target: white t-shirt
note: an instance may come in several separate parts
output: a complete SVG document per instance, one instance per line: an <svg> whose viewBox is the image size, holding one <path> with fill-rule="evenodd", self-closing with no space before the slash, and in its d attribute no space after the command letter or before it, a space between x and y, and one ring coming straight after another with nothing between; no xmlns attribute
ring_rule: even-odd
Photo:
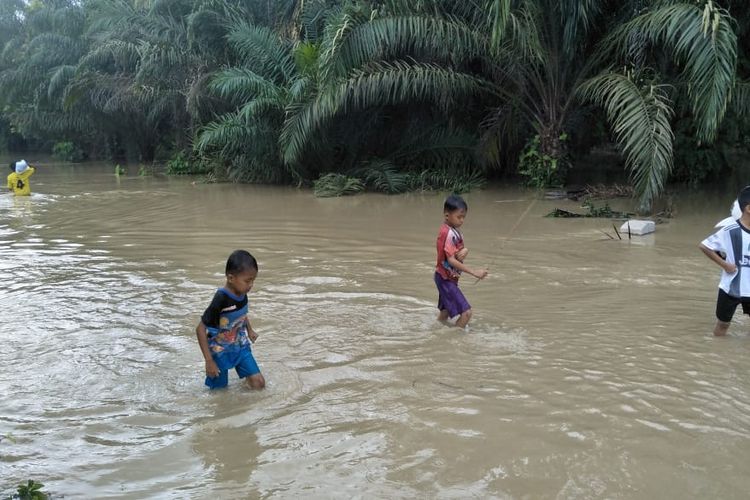
<svg viewBox="0 0 750 500"><path fill-rule="evenodd" d="M702 245L714 251L725 253L727 262L735 263L737 270L732 274L722 271L719 287L730 296L738 298L750 298L750 230L740 225L738 221L734 222L720 229L710 236L702 241Z"/></svg>

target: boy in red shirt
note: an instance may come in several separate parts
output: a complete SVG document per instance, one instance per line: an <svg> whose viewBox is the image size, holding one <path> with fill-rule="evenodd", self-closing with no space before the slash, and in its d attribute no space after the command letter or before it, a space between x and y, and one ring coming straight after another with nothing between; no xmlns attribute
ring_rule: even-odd
<svg viewBox="0 0 750 500"><path fill-rule="evenodd" d="M462 328L466 327L472 316L471 307L458 287L458 281L461 273L465 272L474 276L479 279L485 278L489 272L485 269L471 269L463 263L468 253L468 249L464 246L463 237L459 230L465 219L468 208L466 203L460 196L452 195L444 201L444 221L440 229L437 239L437 263L434 278L439 294L438 308L440 312L437 320L447 325L448 319L458 316L455 326Z"/></svg>

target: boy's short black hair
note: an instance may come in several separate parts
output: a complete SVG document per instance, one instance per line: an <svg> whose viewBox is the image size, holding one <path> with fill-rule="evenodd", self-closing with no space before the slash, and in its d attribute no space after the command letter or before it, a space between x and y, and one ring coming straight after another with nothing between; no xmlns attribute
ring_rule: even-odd
<svg viewBox="0 0 750 500"><path fill-rule="evenodd" d="M444 203L444 212L452 212L461 209L467 212L468 208L467 204L462 197L454 194L449 196Z"/></svg>
<svg viewBox="0 0 750 500"><path fill-rule="evenodd" d="M10 165L10 170L13 172L15 172L15 163L17 162L11 162Z"/></svg>
<svg viewBox="0 0 750 500"><path fill-rule="evenodd" d="M750 185L743 188L738 195L737 200L741 211L744 212L745 208L750 202Z"/></svg>
<svg viewBox="0 0 750 500"><path fill-rule="evenodd" d="M248 252L244 250L235 250L229 257L226 264L225 274L228 275L230 274L235 275L251 269L258 271L258 265L256 259Z"/></svg>

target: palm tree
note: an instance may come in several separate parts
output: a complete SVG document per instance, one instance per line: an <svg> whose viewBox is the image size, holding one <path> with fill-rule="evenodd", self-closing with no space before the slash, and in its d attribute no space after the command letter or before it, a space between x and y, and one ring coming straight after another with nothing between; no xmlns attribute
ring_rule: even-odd
<svg viewBox="0 0 750 500"><path fill-rule="evenodd" d="M216 0L162 0L150 2L137 2L129 0L92 0L87 4L92 21L87 32L92 40L92 48L80 62L68 88L68 101L84 100L99 112L114 118L120 130L124 130L137 145L143 160L152 160L158 145L180 150L188 145L200 123L209 117L211 103L206 101L206 86L209 74L225 61L226 52L223 40L227 18L246 14L235 2Z"/></svg>
<svg viewBox="0 0 750 500"><path fill-rule="evenodd" d="M85 24L84 13L79 3L72 0L57 0L52 2L30 4L10 2L3 4L5 24L9 29L16 27L15 33L5 44L0 63L0 98L6 109L7 116L19 131L28 136L44 137L50 139L85 133L89 125L84 116L75 110L66 110L55 96L61 81L72 72L81 56L86 50L86 42L83 35ZM17 15L23 11L22 18Z"/></svg>
<svg viewBox="0 0 750 500"><path fill-rule="evenodd" d="M662 190L672 164L672 99L681 90L689 96L699 139L712 140L728 106L735 83L737 43L729 13L711 2L665 1L604 2L593 0L485 0L476 2L386 0L368 14L358 16L345 13L332 21L328 29L338 34L321 51L325 88L284 128L284 159L289 163L298 162L318 131L346 111L398 106L409 101L421 100L434 102L450 113L469 98L491 110L482 119L484 157L496 165L499 152L521 138L537 135L542 158L560 159L565 156L564 134L589 101L603 107L633 177L642 211L647 209Z"/></svg>
<svg viewBox="0 0 750 500"><path fill-rule="evenodd" d="M230 44L236 52L241 65L218 72L210 83L211 90L235 109L222 114L214 121L205 126L198 136L195 144L196 150L220 162L226 159L230 179L254 182L279 182L293 177L300 180L303 174L297 170L288 171L280 161L278 138L285 115L315 92L316 84L314 69L316 50L314 45L301 45L296 47L276 34L269 28L240 21L233 25L227 37Z"/></svg>
<svg viewBox="0 0 750 500"><path fill-rule="evenodd" d="M336 88L325 84L327 67L321 63L321 52L335 44L336 32L321 21L331 16L343 16L346 11L317 4L314 17L308 9L301 16L306 42L293 42L267 28L241 22L234 26L228 37L243 65L223 70L213 80L210 87L234 109L205 127L196 142L197 150L215 159L226 159L230 179L258 182L278 182L290 178L302 183L327 172L341 172L359 177L372 189L389 192L400 192L416 185L427 187L444 182L447 176L424 175L424 165L429 162L435 170L453 171L456 164L470 156L475 139L465 132L447 125L445 119L436 120L436 125L424 127L423 107L414 101L405 113L389 116L389 109L354 110L343 114L312 141L306 143L305 157L291 158L284 154L298 145L287 142L300 136L289 131L305 124L305 117L299 115L310 110L309 103L318 98L321 91L336 92ZM478 182L469 172L472 183Z"/></svg>

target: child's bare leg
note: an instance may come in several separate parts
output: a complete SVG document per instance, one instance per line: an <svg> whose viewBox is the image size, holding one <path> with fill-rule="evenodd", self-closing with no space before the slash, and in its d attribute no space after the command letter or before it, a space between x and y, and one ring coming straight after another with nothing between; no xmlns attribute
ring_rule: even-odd
<svg viewBox="0 0 750 500"><path fill-rule="evenodd" d="M449 315L448 311L446 310L441 310L437 318L438 321L445 325L448 325Z"/></svg>
<svg viewBox="0 0 750 500"><path fill-rule="evenodd" d="M261 373L256 373L258 374L251 375L247 377L245 383L249 389L258 390L265 388L265 379Z"/></svg>
<svg viewBox="0 0 750 500"><path fill-rule="evenodd" d="M729 327L730 323L717 320L715 327L713 331L714 336L725 336Z"/></svg>
<svg viewBox="0 0 750 500"><path fill-rule="evenodd" d="M463 328L468 324L472 316L472 310L470 309L461 314L455 325L456 327Z"/></svg>

